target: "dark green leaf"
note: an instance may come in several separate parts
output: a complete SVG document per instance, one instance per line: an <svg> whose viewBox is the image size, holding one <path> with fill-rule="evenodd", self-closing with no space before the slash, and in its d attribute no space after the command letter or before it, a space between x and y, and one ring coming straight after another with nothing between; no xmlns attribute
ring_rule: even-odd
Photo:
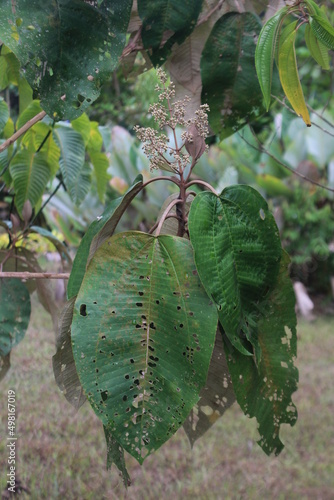
<svg viewBox="0 0 334 500"><path fill-rule="evenodd" d="M73 405L77 410L83 405L86 400L76 369L72 351L71 338L71 327L75 297L74 297L65 304L59 319L57 341L57 351L52 360L54 374L57 385L62 392L69 403Z"/></svg>
<svg viewBox="0 0 334 500"><path fill-rule="evenodd" d="M320 15L315 15L311 18L310 23L311 27L317 39L324 45L329 49L334 50L334 29L328 20Z"/></svg>
<svg viewBox="0 0 334 500"><path fill-rule="evenodd" d="M217 324L217 315L204 290L197 275L190 242L185 239L164 235L157 237L137 232L116 234L104 243L96 252L88 267L75 304L72 327L72 338L73 352L79 376L87 397L97 415L108 428L116 440L141 463L145 457L169 439L183 423L193 406L199 400L199 393L206 380L214 343Z"/></svg>
<svg viewBox="0 0 334 500"><path fill-rule="evenodd" d="M4 357L10 352L12 348L20 342L24 337L29 323L31 308L29 291L25 285L18 279L0 279L0 356Z"/></svg>
<svg viewBox="0 0 334 500"><path fill-rule="evenodd" d="M237 185L226 188L219 197L210 192L204 192L197 195L191 206L189 217L190 240L194 248L196 266L203 284L218 309L219 320L232 344L244 354L250 354L250 347L244 336L257 348L256 333L252 328L254 305L267 294L276 282L281 254L281 246L277 226L266 202L258 192L249 186Z"/></svg>
<svg viewBox="0 0 334 500"><path fill-rule="evenodd" d="M110 469L112 464L114 463L120 471L123 482L126 489L131 483L130 477L126 468L124 454L124 450L120 444L114 439L108 427L108 426L103 425L106 440L107 448L107 469Z"/></svg>
<svg viewBox="0 0 334 500"><path fill-rule="evenodd" d="M135 180L133 184L123 196L112 201L100 217L91 223L86 233L82 239L74 260L72 269L67 288L67 295L69 299L78 294L86 269L87 265L96 251L102 243L112 235L122 215L133 199L141 189L143 183L143 179L140 174Z"/></svg>
<svg viewBox="0 0 334 500"><path fill-rule="evenodd" d="M268 20L261 30L257 43L255 55L255 62L257 74L264 98L266 110L268 110L271 102L271 90L272 80L273 64L275 56L276 46L282 23L287 13L288 8L284 7L277 12L273 17Z"/></svg>
<svg viewBox="0 0 334 500"><path fill-rule="evenodd" d="M208 429L215 423L236 400L232 384L231 377L228 370L223 344L221 332L217 329L215 344L210 364L207 380L205 386L200 393L200 400L191 411L183 426L192 447L196 440L203 436Z"/></svg>
<svg viewBox="0 0 334 500"><path fill-rule="evenodd" d="M250 13L233 13L224 14L216 23L205 45L201 59L201 71L203 87L202 92L202 102L210 105L209 121L212 128L222 138L227 137L242 127L249 121L255 118L263 111L261 91L255 70L255 53L257 37L261 29L261 25L257 17Z"/></svg>
<svg viewBox="0 0 334 500"><path fill-rule="evenodd" d="M0 8L0 25L1 39L15 54L20 61L22 70L32 88L37 92L41 99L43 107L48 114L56 119L72 119L79 116L99 95L102 83L108 78L117 65L125 43L127 29L133 0L115 0L111 3L105 0L98 8L95 3L78 0L62 0L42 2L38 0L20 1L15 3L15 9L13 9L11 0L2 0Z"/></svg>
<svg viewBox="0 0 334 500"><path fill-rule="evenodd" d="M258 324L258 339L262 352L261 361L256 365L253 358L247 358L239 353L229 342L225 336L227 362L237 400L246 415L250 417L256 417L259 424L259 432L261 437L259 444L267 454L274 452L277 456L284 446L279 437L280 426L284 423L294 425L297 419L297 410L291 399L291 395L297 389L298 375L297 369L294 365L294 360L296 356L296 331L295 298L293 288L289 276L289 256L283 252L279 277L276 285L266 302L262 306L262 316Z"/></svg>
<svg viewBox="0 0 334 500"><path fill-rule="evenodd" d="M202 0L185 0L181 2L178 0L156 0L153 2L150 0L138 0L138 13L143 22L142 33L142 38L144 47L148 52L153 64L160 65L165 61L172 47L176 43L181 44L191 33L195 27L199 15L202 7ZM161 47L165 31L171 33Z"/></svg>
<svg viewBox="0 0 334 500"><path fill-rule="evenodd" d="M5 101L3 101L0 97L0 134L1 134L9 118L9 112L8 107Z"/></svg>

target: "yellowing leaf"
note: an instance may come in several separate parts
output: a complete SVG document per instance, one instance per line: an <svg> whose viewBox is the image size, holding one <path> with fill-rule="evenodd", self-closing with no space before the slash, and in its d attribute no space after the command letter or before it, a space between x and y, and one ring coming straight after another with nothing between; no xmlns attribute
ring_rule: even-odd
<svg viewBox="0 0 334 500"><path fill-rule="evenodd" d="M279 47L278 62L280 79L283 89L293 108L298 115L302 117L307 126L311 126L311 123L308 111L306 105L303 93L298 74L297 64L295 50L295 40L297 31L295 30L290 33Z"/></svg>

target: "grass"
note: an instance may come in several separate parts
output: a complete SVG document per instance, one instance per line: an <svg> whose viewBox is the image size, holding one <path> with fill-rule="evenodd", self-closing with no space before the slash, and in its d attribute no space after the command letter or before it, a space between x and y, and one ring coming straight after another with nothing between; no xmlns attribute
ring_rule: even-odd
<svg viewBox="0 0 334 500"><path fill-rule="evenodd" d="M334 340L333 317L323 317L310 324L301 321L298 328L299 344L298 366L300 371L299 391L293 396L299 412L299 419L294 429L284 425L281 434L286 447L279 457L267 457L256 443L257 438L256 422L245 417L236 404L229 410L191 450L183 430L179 430L175 436L153 455L149 456L141 468L129 455L126 462L133 483L126 493L116 469L106 471L106 449L102 427L87 403L76 413L59 391L53 379L51 358L54 353L54 336L50 319L38 304L34 304L33 318L25 339L12 353L12 368L1 384L0 395L1 400L0 491L6 490L7 453L6 448L6 402L8 389L16 390L18 435L17 461L18 477L31 494L22 493L22 498L45 499L137 499L251 499L265 498L276 499L334 499L334 393L333 389L334 369Z"/></svg>

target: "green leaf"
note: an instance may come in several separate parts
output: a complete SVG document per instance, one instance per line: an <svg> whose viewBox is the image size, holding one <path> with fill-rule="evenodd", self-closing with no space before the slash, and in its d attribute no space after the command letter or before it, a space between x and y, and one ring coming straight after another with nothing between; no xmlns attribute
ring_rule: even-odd
<svg viewBox="0 0 334 500"><path fill-rule="evenodd" d="M291 395L297 389L298 375L297 369L294 365L294 360L296 356L296 331L295 298L293 289L289 275L289 256L283 251L279 276L277 283L263 307L262 316L258 325L258 339L263 355L260 362L256 365L253 358L247 358L234 349L225 336L227 362L237 400L246 415L256 418L259 424L259 432L261 437L259 444L267 454L274 452L277 456L284 446L279 437L280 426L284 423L294 425L297 419L297 411L291 400Z"/></svg>
<svg viewBox="0 0 334 500"><path fill-rule="evenodd" d="M0 97L0 134L2 133L5 126L9 118L9 112L8 107L5 101L3 101Z"/></svg>
<svg viewBox="0 0 334 500"><path fill-rule="evenodd" d="M90 121L86 113L83 113L82 115L74 120L71 121L71 125L73 129L80 133L82 136L86 147L88 143L90 138L91 126Z"/></svg>
<svg viewBox="0 0 334 500"><path fill-rule="evenodd" d="M33 208L40 199L49 180L51 172L47 161L47 157L43 152L36 153L22 148L14 157L10 164L10 173L13 179L15 192L15 203L20 216L25 201L29 200Z"/></svg>
<svg viewBox="0 0 334 500"><path fill-rule="evenodd" d="M114 463L120 471L123 482L126 489L131 483L130 477L126 468L124 454L124 450L122 446L114 439L109 429L110 427L103 425L107 447L107 470L110 469L112 464Z"/></svg>
<svg viewBox="0 0 334 500"><path fill-rule="evenodd" d="M17 131L19 129L26 123L31 119L42 111L43 111L41 107L40 102L39 100L33 100L25 110L20 115L16 123L16 127Z"/></svg>
<svg viewBox="0 0 334 500"><path fill-rule="evenodd" d="M72 119L80 116L99 95L102 83L107 80L116 67L126 41L126 33L133 0L115 0L111 3L106 1L97 6L94 2L84 2L80 0L60 0L42 3L38 0L16 2L14 10L11 0L2 0L0 8L0 29L2 41L15 53L21 64L21 68L30 85L41 99L41 105L49 115L58 120L63 118ZM16 24L17 19L23 20Z"/></svg>
<svg viewBox="0 0 334 500"><path fill-rule="evenodd" d="M135 180L133 184L122 197L118 198L110 203L101 216L91 223L86 233L82 239L74 260L70 277L68 282L67 291L67 296L69 299L78 294L86 269L86 267L96 251L113 233L122 215L133 199L140 191L144 180L140 174Z"/></svg>
<svg viewBox="0 0 334 500"><path fill-rule="evenodd" d="M55 141L59 148L61 153L60 162L60 168L64 182L72 201L78 205L82 202L88 192L90 180L88 177L87 167L85 163L85 145L81 134L69 127L63 125L59 125L54 128L53 133Z"/></svg>
<svg viewBox="0 0 334 500"><path fill-rule="evenodd" d="M232 384L231 377L229 373L226 360L221 332L217 329L215 344L210 364L207 380L205 386L200 393L200 400L192 409L188 417L183 426L192 447L197 439L203 436L211 427L215 423L236 400Z"/></svg>
<svg viewBox="0 0 334 500"><path fill-rule="evenodd" d="M314 15L310 20L310 24L313 31L317 39L324 45L329 49L334 50L334 29L330 23L327 19L320 15Z"/></svg>
<svg viewBox="0 0 334 500"><path fill-rule="evenodd" d="M23 113L24 110L29 106L33 99L33 93L32 89L26 79L20 76L18 85L19 101L19 114Z"/></svg>
<svg viewBox="0 0 334 500"><path fill-rule="evenodd" d="M202 0L185 0L181 2L178 0L156 0L153 2L149 0L138 0L138 12L143 24L141 33L144 47L148 52L152 62L155 66L163 64L175 43L181 45L184 41L191 33L196 26L197 20L202 8ZM164 40L163 46L161 46L165 32L170 33L166 41Z"/></svg>
<svg viewBox="0 0 334 500"><path fill-rule="evenodd" d="M142 463L145 457L169 439L183 423L193 406L199 400L199 392L205 383L214 344L217 322L217 314L199 280L193 259L193 252L189 240L165 235L155 237L141 232L128 232L115 235L104 243L96 252L88 267L75 304L72 327L72 338L73 352L79 376L88 400L96 413L122 447Z"/></svg>
<svg viewBox="0 0 334 500"><path fill-rule="evenodd" d="M255 53L255 62L257 74L264 98L266 110L268 111L271 100L271 89L272 81L273 63L275 55L276 46L282 23L288 11L288 7L282 7L273 17L268 20L261 30L258 40Z"/></svg>
<svg viewBox="0 0 334 500"><path fill-rule="evenodd" d="M328 70L330 69L329 63L329 59L328 50L325 45L322 44L316 37L309 24L307 24L305 28L305 38L306 44L312 56L315 60L323 69Z"/></svg>
<svg viewBox="0 0 334 500"><path fill-rule="evenodd" d="M249 355L252 351L245 337L257 348L255 333L252 329L252 316L255 304L264 297L275 284L278 275L281 252L281 245L277 226L266 202L258 192L249 186L237 185L226 188L219 197L210 192L203 192L196 196L190 208L189 221L190 240L194 249L196 266L205 289L214 302L218 310L219 320L232 344L244 354Z"/></svg>
<svg viewBox="0 0 334 500"><path fill-rule="evenodd" d="M307 126L311 126L311 123L299 78L295 50L295 42L297 31L295 28L285 39L282 43L279 44L278 65L280 80L285 94L297 115L302 117Z"/></svg>
<svg viewBox="0 0 334 500"><path fill-rule="evenodd" d="M59 319L58 328L57 342L56 346L57 350L52 359L53 369L56 382L59 388L63 393L68 402L74 406L77 410L83 405L86 400L77 372L72 351L71 336L71 324L72 322L75 297L70 300L64 306Z"/></svg>
<svg viewBox="0 0 334 500"><path fill-rule="evenodd" d="M104 202L105 193L109 176L108 175L107 170L109 166L109 161L105 153L99 152L93 152L88 153L92 164L93 165L96 178L98 195L102 203Z"/></svg>
<svg viewBox="0 0 334 500"><path fill-rule="evenodd" d="M29 324L31 308L29 292L24 284L19 279L9 279L0 279L0 356L3 357L7 355L15 345L17 345L23 339Z"/></svg>
<svg viewBox="0 0 334 500"><path fill-rule="evenodd" d="M60 150L53 138L52 133L52 128L44 122L38 122L25 133L20 144L28 149L31 148L33 152L39 150L45 154L51 172L51 176L54 176L57 172L59 168Z"/></svg>
<svg viewBox="0 0 334 500"><path fill-rule="evenodd" d="M256 39L261 29L261 25L257 17L250 13L233 13L224 14L216 23L205 45L201 59L201 71L203 87L202 92L202 101L210 105L209 121L212 128L221 138L225 138L238 130L261 113L263 109L262 104L261 90L257 78L254 59L256 46Z"/></svg>

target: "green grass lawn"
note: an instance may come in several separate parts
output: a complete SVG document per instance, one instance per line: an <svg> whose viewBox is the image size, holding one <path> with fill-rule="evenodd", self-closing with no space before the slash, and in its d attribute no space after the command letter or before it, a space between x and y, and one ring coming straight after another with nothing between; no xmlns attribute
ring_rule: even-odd
<svg viewBox="0 0 334 500"><path fill-rule="evenodd" d="M6 406L8 389L16 390L18 436L17 459L18 477L23 485L30 490L30 495L23 493L21 498L44 499L174 499L323 499L334 499L334 318L329 316L320 318L309 325L301 320L298 330L299 344L298 365L300 373L299 391L293 396L300 416L294 429L284 425L281 434L286 447L279 457L267 457L256 443L257 437L256 422L245 417L236 403L191 450L185 433L182 429L154 455L149 456L141 468L130 455L126 457L132 484L126 493L116 468L106 472L106 448L102 426L87 403L76 413L59 391L53 378L52 357L55 351L51 320L38 304L34 303L33 317L25 339L12 353L12 368L1 384L0 397L1 436L0 451L0 492L6 489L7 458L6 441Z"/></svg>

